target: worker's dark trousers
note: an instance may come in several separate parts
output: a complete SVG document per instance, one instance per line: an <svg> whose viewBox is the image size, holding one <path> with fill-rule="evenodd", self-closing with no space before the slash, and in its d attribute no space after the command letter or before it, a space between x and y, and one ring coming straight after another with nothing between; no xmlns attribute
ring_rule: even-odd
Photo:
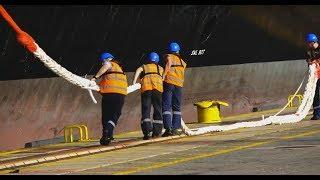
<svg viewBox="0 0 320 180"><path fill-rule="evenodd" d="M177 86L167 83L163 83L164 90L162 98L163 99L162 106L163 109L162 112L164 124L164 128L167 130L173 130L181 128L181 104L182 88L178 86Z"/></svg>
<svg viewBox="0 0 320 180"><path fill-rule="evenodd" d="M156 90L148 90L150 91L146 91L141 94L141 108L142 112L141 125L142 131L144 135L150 135L151 132L153 132L153 136L159 136L162 132L163 123L162 114L162 93ZM153 116L153 120L151 120L151 104L153 107L154 111Z"/></svg>
<svg viewBox="0 0 320 180"><path fill-rule="evenodd" d="M320 119L320 80L317 80L317 82L315 94L313 104L313 110L314 108L313 114L314 118L319 119Z"/></svg>
<svg viewBox="0 0 320 180"><path fill-rule="evenodd" d="M120 94L116 93L106 93L102 94L102 126L103 124L102 136L105 137L109 138L113 137L113 131L115 127L117 124L119 117L120 117L123 105L124 105L125 95Z"/></svg>

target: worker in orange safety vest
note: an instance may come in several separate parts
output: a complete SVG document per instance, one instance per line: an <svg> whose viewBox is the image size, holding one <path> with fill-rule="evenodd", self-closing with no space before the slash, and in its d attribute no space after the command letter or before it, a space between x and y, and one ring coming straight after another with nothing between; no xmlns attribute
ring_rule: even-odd
<svg viewBox="0 0 320 180"><path fill-rule="evenodd" d="M100 88L100 92L102 96L102 127L103 125L102 132L102 136L100 140L100 145L108 145L113 139L113 131L116 125L121 114L122 108L124 104L125 98L127 94L127 77L118 61L117 62L111 54L106 52L101 55L100 59L102 62L102 66L98 72L91 80L94 81L101 77L101 81L99 83Z"/></svg>
<svg viewBox="0 0 320 180"><path fill-rule="evenodd" d="M163 137L174 135L179 135L180 133L179 129L181 128L181 108L182 90L184 83L184 76L186 67L186 63L181 56L179 52L180 51L180 47L177 43L173 42L169 46L169 52L171 53L165 55L165 60L166 64L164 73L163 78L164 82L163 103L162 112L163 110L163 118L165 131Z"/></svg>
<svg viewBox="0 0 320 180"><path fill-rule="evenodd" d="M150 139L152 137L157 137L161 135L163 126L162 111L162 102L163 82L162 78L163 72L163 68L158 64L160 59L158 54L154 52L149 54L147 63L138 68L135 73L133 84L137 82L138 78L140 79L141 87L141 108L142 112L141 125L142 131L144 135L143 139L146 140ZM152 120L150 116L151 110L151 105L154 109L153 117Z"/></svg>

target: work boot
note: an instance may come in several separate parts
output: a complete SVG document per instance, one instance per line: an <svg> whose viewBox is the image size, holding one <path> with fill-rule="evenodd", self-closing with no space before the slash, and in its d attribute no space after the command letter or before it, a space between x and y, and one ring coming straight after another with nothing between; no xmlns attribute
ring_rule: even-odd
<svg viewBox="0 0 320 180"><path fill-rule="evenodd" d="M152 137L151 136L147 135L144 135L143 140L148 140Z"/></svg>
<svg viewBox="0 0 320 180"><path fill-rule="evenodd" d="M309 120L320 120L320 118L319 118L315 116L314 116Z"/></svg>
<svg viewBox="0 0 320 180"><path fill-rule="evenodd" d="M100 140L100 145L106 146L109 145L112 139L113 138L108 137L110 138L104 137L103 136Z"/></svg>
<svg viewBox="0 0 320 180"><path fill-rule="evenodd" d="M151 137L151 132L149 133L144 135L143 140L149 140Z"/></svg>
<svg viewBox="0 0 320 180"><path fill-rule="evenodd" d="M161 133L154 133L153 131L152 136L152 138L156 138L161 136Z"/></svg>
<svg viewBox="0 0 320 180"><path fill-rule="evenodd" d="M171 136L173 135L171 130L170 129L166 129L164 133L163 132L162 137L166 137Z"/></svg>
<svg viewBox="0 0 320 180"><path fill-rule="evenodd" d="M177 135L181 135L181 133L178 129L174 129L173 131L172 129L172 135L175 135L173 136Z"/></svg>

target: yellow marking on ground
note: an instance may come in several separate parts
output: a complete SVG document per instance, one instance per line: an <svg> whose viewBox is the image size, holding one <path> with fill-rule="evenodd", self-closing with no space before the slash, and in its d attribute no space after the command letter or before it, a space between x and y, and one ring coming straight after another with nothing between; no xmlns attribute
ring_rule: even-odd
<svg viewBox="0 0 320 180"><path fill-rule="evenodd" d="M229 153L246 149L276 142L276 140L271 140L273 141L266 141L255 143L254 143L247 145L239 146L232 148L224 149L220 150L210 153L204 153L194 156L186 158L181 158L181 159L163 163L159 163L152 165L139 167L123 171L120 171L112 173L114 175L125 175L139 172L143 171L156 169L164 167L176 165L177 164L186 162L200 159L205 158L212 157L223 154ZM312 131L298 134L296 135L280 137L280 139L285 140L302 137L308 136L313 134L320 133L320 130L315 130L317 131Z"/></svg>
<svg viewBox="0 0 320 180"><path fill-rule="evenodd" d="M11 174L11 172L15 171L12 169L10 170L2 170L0 171L0 175Z"/></svg>
<svg viewBox="0 0 320 180"><path fill-rule="evenodd" d="M225 149L217 151L210 153L205 153L194 156L188 158L184 158L177 160L172 161L163 163L158 163L154 165L142 167L140 167L129 170L112 173L114 175L123 175L130 174L142 171L160 168L168 166L176 165L176 164L190 161L204 158L209 157L215 156L217 155L224 154L240 150L258 146L269 143L273 142L271 141L266 141L264 142L253 143L251 144L242 146L238 146L234 148Z"/></svg>
<svg viewBox="0 0 320 180"><path fill-rule="evenodd" d="M306 132L301 134L290 136L286 136L279 139L287 140L285 139L290 139L294 138L301 137L314 134L320 132L320 131L312 131L310 132ZM10 154L18 152L22 152L34 150L39 149L41 150L44 147L34 147L36 148L24 149L20 149L12 151L2 152L0 152L0 156L2 154ZM57 161L55 162L50 162L42 164L40 165L45 166L50 166L55 165L62 162ZM131 134L131 135L140 132L138 131L133 131L128 133L118 134L121 136L125 136ZM242 131L247 128L240 128L242 129L234 130L235 131ZM227 149L228 151L229 152L224 152L225 153L236 151L238 150L232 150L231 148L231 151ZM80 162L85 161L85 160L76 159ZM29 168L37 168L34 166L32 167L26 167ZM224 154L222 153L220 151L220 154ZM53 145L48 145L51 146L55 146ZM4 171L0 172L3 173L3 172ZM245 115L247 114L242 114ZM270 142L265 142L268 143ZM66 143L61 143L64 144ZM251 147L246 147L249 148ZM192 160L187 160L190 161ZM168 166L170 165L165 165ZM210 135L209 133L208 135ZM241 150L240 148L239 150ZM181 160L177 160L179 161ZM177 162L179 163L181 162ZM163 167L165 167L164 165ZM148 169L150 169L149 167ZM10 171L9 169L8 171ZM193 158L194 160L194 157Z"/></svg>
<svg viewBox="0 0 320 180"><path fill-rule="evenodd" d="M28 152L34 150L40 150L43 148L47 148L61 146L66 146L66 148L70 146L80 145L86 143L84 142L77 142L73 143L61 143L48 145L39 147L29 148L27 149L23 148L15 150L4 151L0 151L0 156L3 156L15 153L26 152ZM262 115L263 114L276 112L281 109L272 109L270 110L248 113L236 115L223 118L222 120L231 120L243 117L252 116L256 116L260 114ZM139 138L141 134L141 132L139 131L130 131L132 132L122 133L115 135L115 138L121 138L132 137L129 135L138 135ZM100 140L98 139L92 139L92 140L88 142L97 142ZM291 109L295 109L297 108L293 108ZM188 123L191 124L193 123ZM290 109L289 107L288 109Z"/></svg>
<svg viewBox="0 0 320 180"><path fill-rule="evenodd" d="M32 148L28 149L30 148L26 149L25 148L14 150L4 151L0 151L0 156L5 156L11 154L25 152L29 152L35 150L41 150L41 147L34 147L36 148ZM35 153L37 153L36 151Z"/></svg>

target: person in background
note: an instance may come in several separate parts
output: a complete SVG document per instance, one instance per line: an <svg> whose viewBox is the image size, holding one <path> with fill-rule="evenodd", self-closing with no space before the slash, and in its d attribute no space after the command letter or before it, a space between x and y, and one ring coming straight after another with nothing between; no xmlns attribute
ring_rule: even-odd
<svg viewBox="0 0 320 180"><path fill-rule="evenodd" d="M315 63L319 65L320 61L320 49L317 36L315 34L311 33L309 34L308 34L306 39L308 48L307 53L307 61L308 65ZM310 119L313 120L320 120L320 83L319 78L317 81L314 99L313 102L313 117Z"/></svg>

